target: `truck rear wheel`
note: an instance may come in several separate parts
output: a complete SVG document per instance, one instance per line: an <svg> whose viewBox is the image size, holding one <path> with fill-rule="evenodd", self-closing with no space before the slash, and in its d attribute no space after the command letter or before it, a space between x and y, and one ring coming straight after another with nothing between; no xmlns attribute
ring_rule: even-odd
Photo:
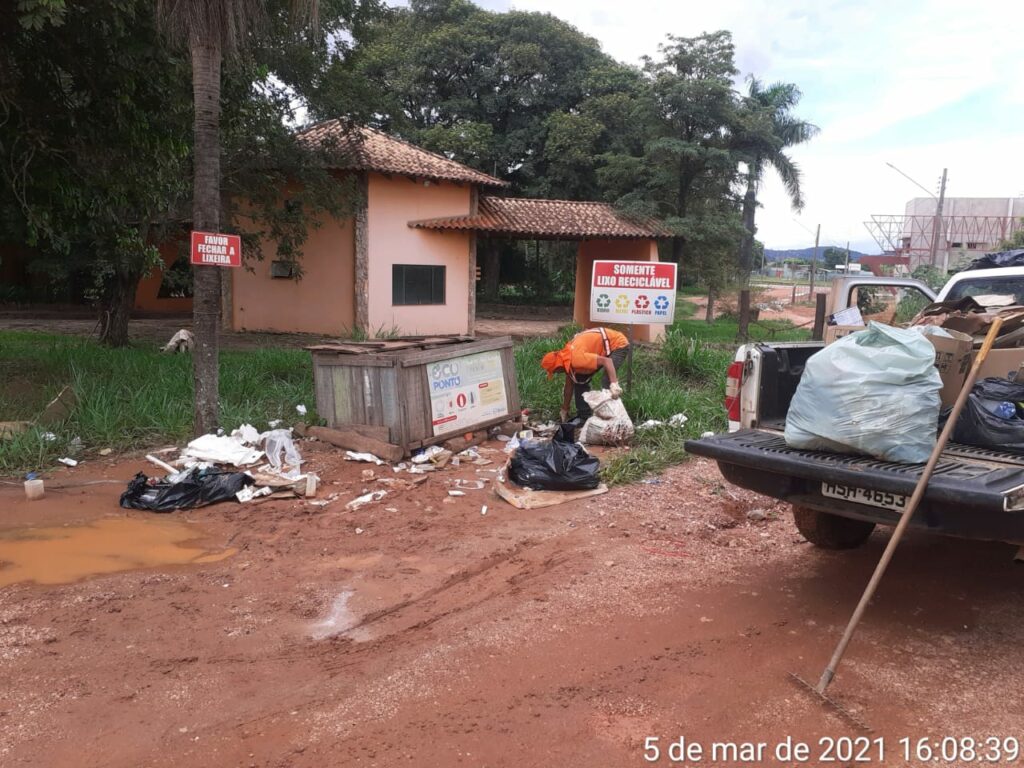
<svg viewBox="0 0 1024 768"><path fill-rule="evenodd" d="M856 548L865 542L875 528L875 523L848 518L792 504L794 520L799 531L808 541L821 548L837 550Z"/></svg>

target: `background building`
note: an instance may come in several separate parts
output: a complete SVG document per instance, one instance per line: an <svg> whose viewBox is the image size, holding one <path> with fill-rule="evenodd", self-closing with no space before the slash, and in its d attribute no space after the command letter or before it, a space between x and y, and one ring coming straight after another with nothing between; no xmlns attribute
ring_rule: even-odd
<svg viewBox="0 0 1024 768"><path fill-rule="evenodd" d="M1009 238L1015 231L1024 229L1024 197L981 198L949 197L945 198L941 217L936 217L938 200L928 197L920 197L908 201L903 215L873 215L866 226L882 250L898 256L909 257L911 269L923 264L932 264L945 271L960 269L979 255L996 249L1001 241Z"/></svg>

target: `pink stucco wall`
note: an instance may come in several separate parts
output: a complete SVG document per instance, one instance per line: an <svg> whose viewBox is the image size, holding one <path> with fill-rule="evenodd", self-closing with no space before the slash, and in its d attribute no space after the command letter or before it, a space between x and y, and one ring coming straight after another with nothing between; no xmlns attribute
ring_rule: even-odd
<svg viewBox="0 0 1024 768"><path fill-rule="evenodd" d="M597 325L589 320L593 261L601 260L658 261L658 248L655 240L638 240L616 239L614 240L585 240L580 242L577 256L576 285L574 307L574 321L581 326L590 327ZM663 337L664 325L634 325L633 330L635 339L639 341L657 341ZM625 326L619 330L626 331Z"/></svg>
<svg viewBox="0 0 1024 768"><path fill-rule="evenodd" d="M275 258L276 244L268 239L262 246L264 257L262 261L246 260L244 268L232 269L232 325L235 330L255 330L315 333L336 336L347 335L354 325L354 232L352 218L339 220L325 214L320 227L311 229L303 250L301 262L303 277L299 280L270 278L271 261Z"/></svg>
<svg viewBox="0 0 1024 768"><path fill-rule="evenodd" d="M448 183L426 182L398 176L388 177L371 173L368 182L368 211L367 232L369 271L369 333L396 330L403 335L422 334L460 334L468 331L470 234L466 233L438 232L408 227L408 221L470 213L471 188ZM445 305L392 306L392 268L393 264L442 265L446 267Z"/></svg>

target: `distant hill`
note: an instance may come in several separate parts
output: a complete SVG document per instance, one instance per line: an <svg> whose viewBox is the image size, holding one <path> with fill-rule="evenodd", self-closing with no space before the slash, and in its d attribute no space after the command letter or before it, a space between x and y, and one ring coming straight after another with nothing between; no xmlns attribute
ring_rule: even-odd
<svg viewBox="0 0 1024 768"><path fill-rule="evenodd" d="M814 251L813 247L798 249L788 249L784 250L772 249L765 249L765 258L767 262L781 261L790 258L811 259ZM868 255L852 249L850 250L851 261L857 261L861 256ZM819 258L820 258L826 246L819 247Z"/></svg>

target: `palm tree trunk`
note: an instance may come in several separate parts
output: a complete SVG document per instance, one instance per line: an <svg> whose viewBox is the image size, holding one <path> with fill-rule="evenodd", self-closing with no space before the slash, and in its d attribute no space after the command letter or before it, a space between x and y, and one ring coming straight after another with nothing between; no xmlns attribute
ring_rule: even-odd
<svg viewBox="0 0 1024 768"><path fill-rule="evenodd" d="M753 268L753 244L756 231L755 221L756 207L756 187L754 173L749 170L747 178L747 188L743 199L742 218L746 232L741 242L739 260L739 275L741 288L748 288L750 276Z"/></svg>
<svg viewBox="0 0 1024 768"><path fill-rule="evenodd" d="M199 40L200 32L193 32L190 45L192 63L194 106L194 153L193 230L218 232L220 227L220 137L219 130L222 52L219 41ZM215 430L218 424L219 342L221 290L221 274L219 266L195 266L193 290L193 328L195 343L193 355L194 393L194 432L197 436Z"/></svg>

